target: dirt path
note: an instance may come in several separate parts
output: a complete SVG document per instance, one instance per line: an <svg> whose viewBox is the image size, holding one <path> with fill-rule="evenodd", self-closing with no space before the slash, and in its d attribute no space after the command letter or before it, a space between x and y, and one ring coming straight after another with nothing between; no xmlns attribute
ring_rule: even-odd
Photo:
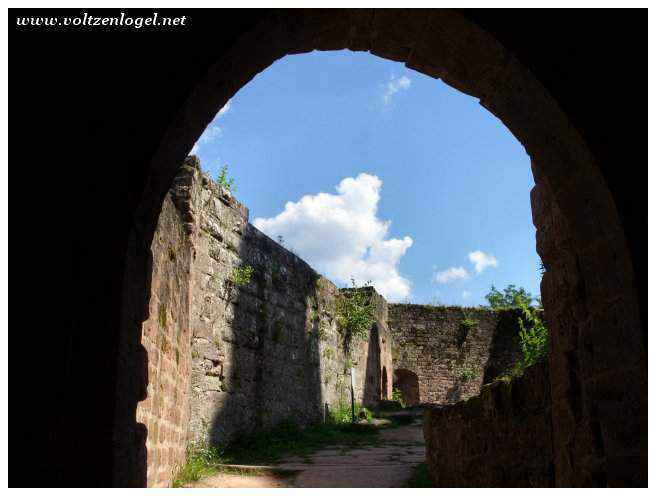
<svg viewBox="0 0 656 496"><path fill-rule="evenodd" d="M319 451L310 456L309 463L304 463L303 460L291 458L283 461L279 467L290 470L300 470L291 487L319 488L324 487L344 487L355 488L378 487L401 487L412 475L414 467L425 460L425 450L421 422L416 420L415 423L394 429L382 429L376 444L354 449L343 450L339 447L330 447Z"/></svg>
<svg viewBox="0 0 656 496"><path fill-rule="evenodd" d="M305 458L291 457L284 459L271 470L264 469L255 475L218 474L198 481L192 487L258 488L269 487L297 487L301 488L342 487L358 488L373 487L402 487L411 476L416 465L424 461L425 451L421 420L419 417L411 424L396 428L382 429L377 439L370 444L356 448L337 446L326 447Z"/></svg>
<svg viewBox="0 0 656 496"><path fill-rule="evenodd" d="M266 473L255 475L243 475L224 473L220 473L204 478L185 487L204 488L279 488L294 487L290 478L280 476L274 473Z"/></svg>

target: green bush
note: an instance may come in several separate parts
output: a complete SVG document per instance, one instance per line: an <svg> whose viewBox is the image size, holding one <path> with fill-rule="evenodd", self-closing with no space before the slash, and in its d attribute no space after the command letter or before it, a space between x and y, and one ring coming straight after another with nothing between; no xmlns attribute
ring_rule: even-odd
<svg viewBox="0 0 656 496"><path fill-rule="evenodd" d="M518 319L519 331L519 342L522 353L521 357L512 368L495 379L509 382L513 377L517 377L522 375L525 369L547 358L549 353L549 332L541 317L542 312L541 309L526 305L519 306L523 315Z"/></svg>
<svg viewBox="0 0 656 496"><path fill-rule="evenodd" d="M329 421L335 424L343 424L352 422L352 416L351 405L345 402L339 404L334 408L329 410ZM356 406L356 417L357 415L357 404Z"/></svg>
<svg viewBox="0 0 656 496"><path fill-rule="evenodd" d="M519 318L519 330L520 343L523 355L521 361L521 367L524 369L546 358L549 352L549 333L544 323L541 318L538 310L526 305L520 307L523 313L523 318Z"/></svg>
<svg viewBox="0 0 656 496"><path fill-rule="evenodd" d="M396 388L393 388L392 397L392 401L395 401L401 404L402 407L405 408L406 404L402 393L400 389Z"/></svg>
<svg viewBox="0 0 656 496"><path fill-rule="evenodd" d="M329 422L336 424L348 424L352 422L352 415L351 404L348 402L340 402L334 409L330 409ZM362 412L369 423L373 420L373 413L368 409L364 407L359 403L355 403L355 413L356 421L359 419Z"/></svg>
<svg viewBox="0 0 656 496"><path fill-rule="evenodd" d="M363 291L363 287L370 285L372 281L369 281L362 287L357 286L354 279L351 279L352 285L352 290L341 297L338 306L338 321L340 325L349 331L352 337L360 339L367 339L369 331L375 322L374 315L374 304L371 297L367 292Z"/></svg>

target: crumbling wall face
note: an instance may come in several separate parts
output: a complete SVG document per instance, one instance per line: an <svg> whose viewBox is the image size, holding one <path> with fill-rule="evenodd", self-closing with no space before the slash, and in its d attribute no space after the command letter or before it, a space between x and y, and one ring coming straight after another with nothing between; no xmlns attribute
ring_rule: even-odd
<svg viewBox="0 0 656 496"><path fill-rule="evenodd" d="M377 326L366 342L356 341L347 346L337 318L340 290L298 257L248 223L248 212L229 192L197 172L194 200L197 217L197 234L194 238L194 258L190 273L191 294L190 325L192 336L192 360L190 441L223 445L244 433L272 428L283 421L290 420L302 425L323 421L327 410L350 402L350 365L356 369L356 401L371 400L376 395L367 384L367 365L374 361L378 364L390 362L389 334L386 327L386 303L378 295ZM238 272L252 271L250 279L235 282ZM381 395L378 378L374 383ZM388 357L380 357L385 349Z"/></svg>
<svg viewBox="0 0 656 496"><path fill-rule="evenodd" d="M554 487L550 385L548 363L540 363L526 370L523 376L515 379L510 383L499 381L483 387L480 395L454 405L433 408L425 412L424 431L426 442L426 460L429 473L437 487Z"/></svg>
<svg viewBox="0 0 656 496"><path fill-rule="evenodd" d="M149 487L167 487L177 468L184 464L189 413L189 378L191 369L189 319L189 289L190 241L180 212L173 202L171 194L167 194L163 204L156 231L151 247L152 263L151 293L148 319L142 323L141 344L146 357L144 364L147 368L147 390L137 406L136 421L145 428L146 444L146 480Z"/></svg>
<svg viewBox="0 0 656 496"><path fill-rule="evenodd" d="M416 374L418 379L419 403L450 404L478 394L483 383L489 382L513 366L522 354L517 338L520 313L516 310L495 311L481 308L437 307L425 305L389 304L389 325L393 341L392 353L394 370L402 369Z"/></svg>

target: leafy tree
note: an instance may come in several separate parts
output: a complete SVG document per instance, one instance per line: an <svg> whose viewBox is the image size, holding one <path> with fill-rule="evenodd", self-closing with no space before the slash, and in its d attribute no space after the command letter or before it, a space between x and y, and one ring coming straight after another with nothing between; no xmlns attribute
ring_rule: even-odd
<svg viewBox="0 0 656 496"><path fill-rule="evenodd" d="M506 287L502 292L496 289L493 284L489 293L485 296L489 303L490 307L495 308L525 307L530 307L535 298L522 287L517 288L516 286L511 284Z"/></svg>

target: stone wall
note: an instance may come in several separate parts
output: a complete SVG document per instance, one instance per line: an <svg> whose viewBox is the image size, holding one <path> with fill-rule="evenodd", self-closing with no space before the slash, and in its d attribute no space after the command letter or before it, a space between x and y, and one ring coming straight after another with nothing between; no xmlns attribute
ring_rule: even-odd
<svg viewBox="0 0 656 496"><path fill-rule="evenodd" d="M370 334L369 340L352 342L350 355L346 353L345 338L337 322L337 304L342 295L337 287L314 271L308 264L248 223L248 210L236 201L233 196L196 170L192 195L197 212L198 232L194 244L194 260L191 271L191 295L190 326L192 334L192 359L190 440L194 442L228 443L240 434L271 428L283 420L293 420L301 425L323 421L325 410L350 401L350 384L349 357L356 369L355 400L369 404L381 397L381 371L384 364L390 377L387 382L391 387L391 342L386 324L387 303L375 293L377 326ZM251 280L241 286L232 282L234 271L252 269Z"/></svg>
<svg viewBox="0 0 656 496"><path fill-rule="evenodd" d="M394 343L392 354L397 383L411 404L418 403L449 404L478 394L482 384L489 382L512 366L521 355L518 339L518 320L521 314L516 310L494 310L481 308L437 307L428 305L390 304L389 309L389 324ZM413 378L418 389L416 393L412 388Z"/></svg>
<svg viewBox="0 0 656 496"><path fill-rule="evenodd" d="M549 371L547 363L540 363L526 370L523 376L515 379L510 383L499 381L483 387L480 395L454 405L433 408L425 412L424 431L426 442L426 459L430 476L437 487L554 487L554 471L552 447L551 406Z"/></svg>
<svg viewBox="0 0 656 496"><path fill-rule="evenodd" d="M171 195L167 195L163 204L156 231L151 247L152 259L151 297L149 304L149 317L142 323L141 352L146 356L142 362L146 370L147 391L137 408L136 420L142 429L141 435L146 436L146 472L141 478L145 476L148 487L167 486L175 470L184 463L187 431L189 419L189 381L191 366L189 321L189 295L190 241L179 210L175 206Z"/></svg>

